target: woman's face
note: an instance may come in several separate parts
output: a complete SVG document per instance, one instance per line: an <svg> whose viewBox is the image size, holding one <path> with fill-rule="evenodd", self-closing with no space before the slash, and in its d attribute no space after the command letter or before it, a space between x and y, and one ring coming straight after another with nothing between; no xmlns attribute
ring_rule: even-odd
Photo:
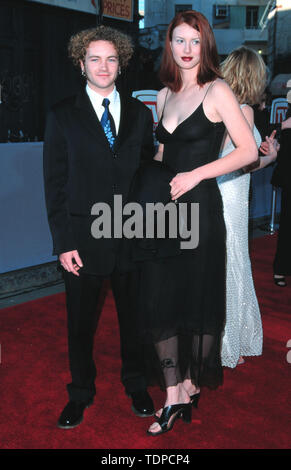
<svg viewBox="0 0 291 470"><path fill-rule="evenodd" d="M174 59L176 63L180 68L188 70L192 69L197 66L200 62L200 52L201 48L200 39L200 34L197 30L185 23L182 23L173 30L172 36L171 47Z"/></svg>

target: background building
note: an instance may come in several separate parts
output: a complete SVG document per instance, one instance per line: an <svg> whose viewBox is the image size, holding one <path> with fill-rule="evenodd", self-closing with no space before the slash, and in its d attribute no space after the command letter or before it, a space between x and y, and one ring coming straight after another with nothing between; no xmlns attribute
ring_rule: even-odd
<svg viewBox="0 0 291 470"><path fill-rule="evenodd" d="M145 51L145 55L149 54L156 59L152 69L157 73L165 38L165 34L169 23L176 13L181 10L194 9L199 11L205 15L213 29L215 36L219 54L222 61L233 49L243 45L250 47L259 52L267 63L269 74L269 87L273 96L286 96L286 84L291 75L291 0L225 0L220 3L216 0L196 0L187 3L182 0L143 0L142 5L144 12L144 19L140 33L140 44Z"/></svg>
<svg viewBox="0 0 291 470"><path fill-rule="evenodd" d="M177 11L189 9L194 9L199 11L206 16L214 31L219 53L222 58L227 55L235 48L243 44L247 45L257 50L265 56L267 54L268 42L268 29L260 27L260 22L270 2L267 0L229 0L222 2L218 2L214 0L197 0L188 3L178 0L145 0L145 4L144 8L145 14L144 23L145 29L140 31L140 40L142 44L154 49L163 45L164 37L167 26Z"/></svg>
<svg viewBox="0 0 291 470"><path fill-rule="evenodd" d="M267 61L270 72L273 78L271 86L271 90L274 95L278 95L285 96L287 91L286 86L287 80L291 78L291 0L274 0L272 3L272 7L265 21L265 26L269 33L268 48L268 54Z"/></svg>

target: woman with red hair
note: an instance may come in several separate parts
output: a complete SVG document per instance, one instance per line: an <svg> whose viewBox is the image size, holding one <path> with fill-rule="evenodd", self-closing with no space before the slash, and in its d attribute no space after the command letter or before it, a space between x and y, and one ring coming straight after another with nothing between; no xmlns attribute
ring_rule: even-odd
<svg viewBox="0 0 291 470"><path fill-rule="evenodd" d="M199 233L199 242L196 248L182 249L176 255L148 259L142 263L141 270L142 299L141 299L144 327L154 345L158 369L166 395L164 406L156 415L156 420L147 431L153 436L169 431L178 417L182 417L185 422L191 422L192 405L197 406L201 386L216 388L222 383L223 377L220 356L221 337L225 319L225 230L222 201L216 177L253 163L258 157L257 146L249 126L230 87L220 78L218 54L213 33L206 18L198 11L179 12L169 25L160 73L161 79L165 86L158 95L159 124L157 130L157 137L160 144L156 158L175 175L170 181L170 197L180 208L180 202L191 209L193 203L199 204ZM223 159L217 159L226 128L236 148Z"/></svg>

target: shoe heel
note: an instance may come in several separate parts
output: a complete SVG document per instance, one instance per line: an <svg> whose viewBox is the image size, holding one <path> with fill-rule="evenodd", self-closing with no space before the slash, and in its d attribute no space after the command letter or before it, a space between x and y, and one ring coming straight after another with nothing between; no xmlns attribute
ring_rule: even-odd
<svg viewBox="0 0 291 470"><path fill-rule="evenodd" d="M191 423L192 417L192 403L188 403L190 404L185 405L181 411L181 413L180 415L184 422L187 423Z"/></svg>
<svg viewBox="0 0 291 470"><path fill-rule="evenodd" d="M192 406L197 409L198 408L198 404L200 397L200 393L196 393L198 394L193 395L190 397L191 399Z"/></svg>
<svg viewBox="0 0 291 470"><path fill-rule="evenodd" d="M273 278L275 285L276 285L280 287L285 287L287 286L287 282L286 281L285 276L282 275L278 275L281 277L275 277L275 273L273 277Z"/></svg>

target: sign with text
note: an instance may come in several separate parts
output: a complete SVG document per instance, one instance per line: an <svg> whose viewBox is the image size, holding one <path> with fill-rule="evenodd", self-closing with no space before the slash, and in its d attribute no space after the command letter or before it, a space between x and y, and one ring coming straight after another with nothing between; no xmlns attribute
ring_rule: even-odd
<svg viewBox="0 0 291 470"><path fill-rule="evenodd" d="M126 21L133 21L133 0L103 0L103 16Z"/></svg>
<svg viewBox="0 0 291 470"><path fill-rule="evenodd" d="M286 118L286 114L288 109L288 103L287 99L283 98L277 98L272 101L270 119L270 123L275 124L281 123Z"/></svg>

